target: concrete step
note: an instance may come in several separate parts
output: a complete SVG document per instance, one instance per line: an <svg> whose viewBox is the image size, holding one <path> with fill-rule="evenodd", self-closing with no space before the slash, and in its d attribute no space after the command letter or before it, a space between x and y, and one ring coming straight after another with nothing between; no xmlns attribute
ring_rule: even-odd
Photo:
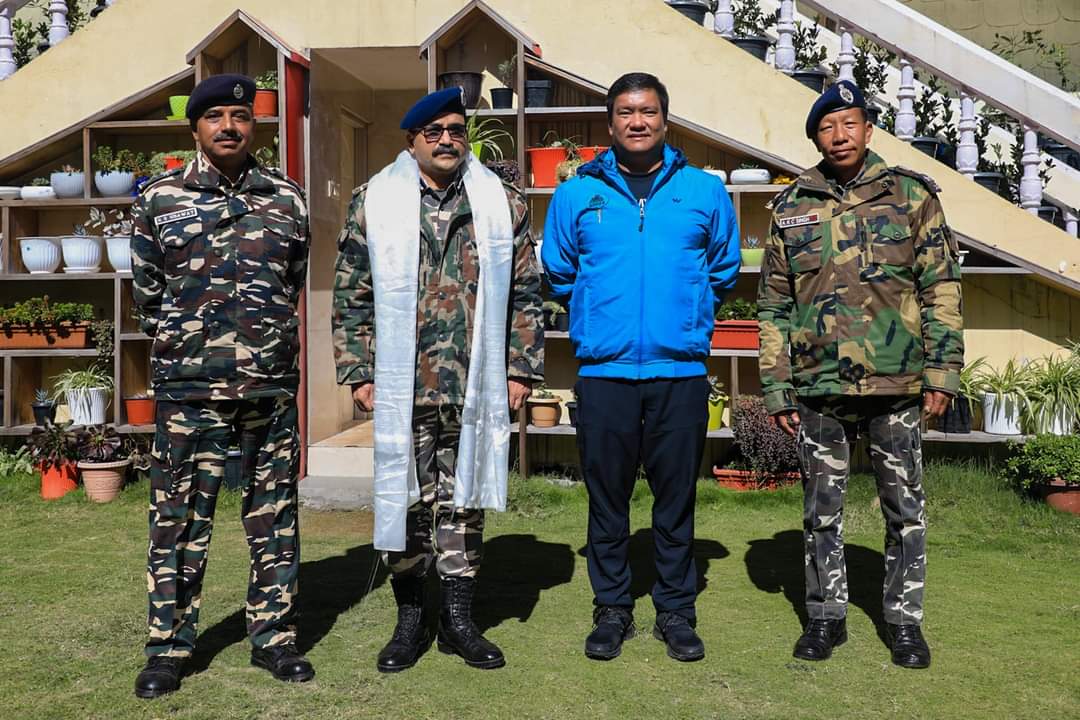
<svg viewBox="0 0 1080 720"><path fill-rule="evenodd" d="M373 490L374 480L373 476L318 476L309 474L299 483L299 500L304 506L317 510L354 510L371 507L373 502Z"/></svg>

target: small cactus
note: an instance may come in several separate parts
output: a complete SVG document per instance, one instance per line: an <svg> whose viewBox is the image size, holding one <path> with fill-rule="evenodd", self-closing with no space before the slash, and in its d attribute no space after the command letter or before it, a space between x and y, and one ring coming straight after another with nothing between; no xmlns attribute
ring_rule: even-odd
<svg viewBox="0 0 1080 720"><path fill-rule="evenodd" d="M53 404L47 391L40 388L35 390L34 397L34 404L40 406Z"/></svg>

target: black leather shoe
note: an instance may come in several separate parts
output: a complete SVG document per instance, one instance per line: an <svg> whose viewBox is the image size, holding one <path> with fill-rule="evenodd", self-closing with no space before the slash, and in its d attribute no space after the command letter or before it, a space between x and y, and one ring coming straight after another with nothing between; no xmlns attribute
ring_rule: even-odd
<svg viewBox="0 0 1080 720"><path fill-rule="evenodd" d="M471 616L471 608L475 587L475 580L471 578L452 577L441 579L441 610L437 640L438 650L446 654L455 654L463 658L467 665L481 669L495 669L506 665L505 656L498 647L483 637Z"/></svg>
<svg viewBox="0 0 1080 720"><path fill-rule="evenodd" d="M179 690L184 658L155 655L148 659L143 669L137 677L135 684L135 695L140 698L148 699L158 697Z"/></svg>
<svg viewBox="0 0 1080 720"><path fill-rule="evenodd" d="M655 638L666 643L669 657L684 662L690 662L702 659L705 654L704 643L694 630L694 623L677 613L658 613L653 632Z"/></svg>
<svg viewBox="0 0 1080 720"><path fill-rule="evenodd" d="M398 608L398 619L392 638L379 654L377 660L377 670L384 673L399 672L414 666L420 656L430 643L424 612L424 577L394 577L391 581Z"/></svg>
<svg viewBox="0 0 1080 720"><path fill-rule="evenodd" d="M927 668L930 664L931 657L930 650L921 632L920 625L898 625L888 624L888 635L892 652L892 663L905 668L918 669Z"/></svg>
<svg viewBox="0 0 1080 720"><path fill-rule="evenodd" d="M594 628L585 641L585 655L591 659L602 660L609 660L618 656L621 652L621 648L624 641L633 637L635 633L635 628L631 611L627 608L612 606L599 606L594 609L593 618Z"/></svg>
<svg viewBox="0 0 1080 720"><path fill-rule="evenodd" d="M802 635L796 643L793 656L800 659L814 661L827 659L831 656L833 648L842 644L847 641L846 618L840 619L813 619L809 620Z"/></svg>
<svg viewBox="0 0 1080 720"><path fill-rule="evenodd" d="M265 648L257 648L252 650L251 657L251 665L268 670L276 679L289 682L305 682L314 678L315 672L310 662L302 655L298 651L295 645L287 644Z"/></svg>

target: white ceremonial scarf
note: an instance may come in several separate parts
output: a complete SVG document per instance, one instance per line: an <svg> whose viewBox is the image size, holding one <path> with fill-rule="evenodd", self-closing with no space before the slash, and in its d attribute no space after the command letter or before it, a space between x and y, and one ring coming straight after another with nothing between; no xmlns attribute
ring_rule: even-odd
<svg viewBox="0 0 1080 720"><path fill-rule="evenodd" d="M377 550L402 552L406 547L406 512L419 498L412 429L417 353L417 308L421 204L419 167L409 151L404 151L369 182L365 200L365 218L374 290L375 320L374 546ZM507 195L500 179L469 153L463 172L464 187L472 212L480 268L473 333L455 474L454 507L504 510L506 502L510 429L507 387L506 334L513 255L513 226Z"/></svg>

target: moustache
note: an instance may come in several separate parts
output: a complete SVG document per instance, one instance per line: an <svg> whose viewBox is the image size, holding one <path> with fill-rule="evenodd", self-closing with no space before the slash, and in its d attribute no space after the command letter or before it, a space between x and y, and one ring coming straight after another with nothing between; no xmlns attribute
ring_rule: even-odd
<svg viewBox="0 0 1080 720"><path fill-rule="evenodd" d="M228 141L233 141L238 142L242 141L242 136L236 133L223 132L218 134L213 137L213 142Z"/></svg>
<svg viewBox="0 0 1080 720"><path fill-rule="evenodd" d="M437 157L445 155L448 155L456 158L460 156L460 152L452 147L440 147L433 152L433 156Z"/></svg>

